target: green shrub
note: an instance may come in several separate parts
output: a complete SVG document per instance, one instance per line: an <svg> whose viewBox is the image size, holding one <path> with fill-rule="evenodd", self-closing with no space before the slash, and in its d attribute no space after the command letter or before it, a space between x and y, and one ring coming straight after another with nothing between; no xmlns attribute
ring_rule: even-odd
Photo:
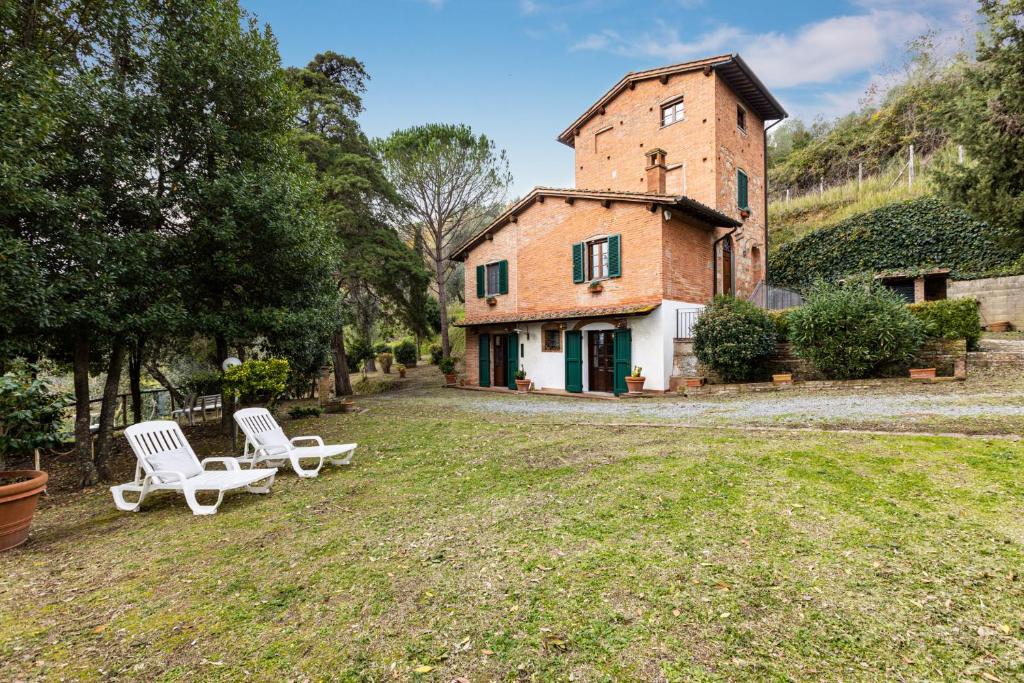
<svg viewBox="0 0 1024 683"><path fill-rule="evenodd" d="M776 347L776 327L766 313L752 303L729 296L718 296L703 311L695 324L693 333L695 354L700 362L718 374L726 381L746 381L762 373L764 363Z"/></svg>
<svg viewBox="0 0 1024 683"><path fill-rule="evenodd" d="M809 292L803 305L789 315L789 338L797 355L809 361L826 376L839 379L861 378L878 375L889 366L906 362L912 359L923 341L923 325L909 310L900 296L873 280L858 278L840 284L818 283Z"/></svg>
<svg viewBox="0 0 1024 683"><path fill-rule="evenodd" d="M58 445L63 441L62 424L64 410L72 403L72 396L52 390L48 382L33 375L35 368L25 364L19 364L10 371L0 376L0 470L5 469L7 456L31 453L36 449L47 449Z"/></svg>
<svg viewBox="0 0 1024 683"><path fill-rule="evenodd" d="M384 342L377 342L373 347L375 354L387 353L391 353L391 346Z"/></svg>
<svg viewBox="0 0 1024 683"><path fill-rule="evenodd" d="M431 364L437 365L440 361L443 356L443 350L441 344L431 344L429 349Z"/></svg>
<svg viewBox="0 0 1024 683"><path fill-rule="evenodd" d="M930 338L943 339L966 339L969 350L975 348L981 336L981 323L977 300L970 298L950 299L910 304L907 308L922 322L925 335Z"/></svg>
<svg viewBox="0 0 1024 683"><path fill-rule="evenodd" d="M454 358L449 357L447 358L442 358L438 364L440 369L443 374L448 375L454 373L456 364Z"/></svg>
<svg viewBox="0 0 1024 683"><path fill-rule="evenodd" d="M210 371L208 372L199 372L192 375L182 382L181 387L186 393L194 394L198 396L204 396L217 394L221 394L223 377L222 373Z"/></svg>
<svg viewBox="0 0 1024 683"><path fill-rule="evenodd" d="M264 360L248 360L240 365L231 367L226 370L223 377L224 391L240 400L244 404L262 404L271 405L287 388L289 373L289 364L287 360L278 358L272 358Z"/></svg>
<svg viewBox="0 0 1024 683"><path fill-rule="evenodd" d="M893 204L849 218L831 227L817 230L772 252L769 261L774 284L802 290L820 279L834 282L856 274L889 271L913 272L935 267L950 268L953 279L1018 273L1024 263L1017 260L1020 253L1007 248L1000 231L973 218L963 210L930 197Z"/></svg>
<svg viewBox="0 0 1024 683"><path fill-rule="evenodd" d="M406 339L394 345L393 354L394 352L394 360L407 366L415 366L417 361L417 349L415 344L411 339Z"/></svg>
<svg viewBox="0 0 1024 683"><path fill-rule="evenodd" d="M365 360L375 356L372 348L366 340L358 336L350 342L346 339L346 360L349 370L352 372L358 371Z"/></svg>
<svg viewBox="0 0 1024 683"><path fill-rule="evenodd" d="M323 409L317 406L293 406L288 412L289 416L294 419L298 419L306 417L320 417L323 413Z"/></svg>
<svg viewBox="0 0 1024 683"><path fill-rule="evenodd" d="M775 326L777 341L780 343L789 342L789 315L796 309L790 308L766 312Z"/></svg>

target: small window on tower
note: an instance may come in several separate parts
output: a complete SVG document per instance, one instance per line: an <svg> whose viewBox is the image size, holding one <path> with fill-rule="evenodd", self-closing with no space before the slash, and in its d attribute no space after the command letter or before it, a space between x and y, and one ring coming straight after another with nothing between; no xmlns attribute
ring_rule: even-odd
<svg viewBox="0 0 1024 683"><path fill-rule="evenodd" d="M740 130L745 132L747 130L746 117L746 113L745 109L741 106L737 105L737 125Z"/></svg>
<svg viewBox="0 0 1024 683"><path fill-rule="evenodd" d="M662 106L661 110L662 122L662 126L667 126L678 121L684 120L684 101L681 99L672 103Z"/></svg>

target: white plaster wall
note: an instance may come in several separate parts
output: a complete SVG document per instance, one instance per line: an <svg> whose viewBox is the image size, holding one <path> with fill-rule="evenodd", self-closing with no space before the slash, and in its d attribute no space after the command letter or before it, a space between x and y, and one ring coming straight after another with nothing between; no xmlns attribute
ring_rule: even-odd
<svg viewBox="0 0 1024 683"><path fill-rule="evenodd" d="M681 309L700 310L702 305L665 299L659 307L647 315L628 318L630 328L632 332L632 366L640 365L647 380L644 388L656 391L664 391L668 389L673 366L676 311ZM519 359L520 366L525 368L536 389L565 389L564 331L563 336L563 350L559 352L542 352L542 340L541 323L530 323L517 326L521 330L519 340L524 346L524 355ZM615 328L609 322L587 324L581 330L583 338L583 384L585 391L589 384L589 360L587 332L591 330L610 330Z"/></svg>

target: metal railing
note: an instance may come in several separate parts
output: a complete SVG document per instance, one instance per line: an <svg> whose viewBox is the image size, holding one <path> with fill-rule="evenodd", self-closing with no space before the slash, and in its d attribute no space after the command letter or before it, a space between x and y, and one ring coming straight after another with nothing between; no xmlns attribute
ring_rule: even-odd
<svg viewBox="0 0 1024 683"><path fill-rule="evenodd" d="M176 403L173 395L166 389L142 390L142 420L149 420L159 417L169 417L176 408ZM123 429L133 423L132 409L130 403L130 393L119 393L115 400L114 429ZM90 400L90 429L94 432L98 430L100 411L104 400L101 396ZM96 411L92 410L92 406L97 406Z"/></svg>
<svg viewBox="0 0 1024 683"><path fill-rule="evenodd" d="M748 300L764 310L778 310L797 307L803 304L802 296L797 292L784 288L768 285L761 281L757 285Z"/></svg>
<svg viewBox="0 0 1024 683"><path fill-rule="evenodd" d="M678 309L676 312L676 331L675 338L680 339L689 339L693 336L692 331L701 312L699 309Z"/></svg>

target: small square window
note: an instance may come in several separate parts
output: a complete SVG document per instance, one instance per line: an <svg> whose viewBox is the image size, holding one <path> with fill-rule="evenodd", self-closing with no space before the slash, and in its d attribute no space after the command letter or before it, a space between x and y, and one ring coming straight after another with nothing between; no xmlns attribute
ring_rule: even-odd
<svg viewBox="0 0 1024 683"><path fill-rule="evenodd" d="M746 113L745 109L741 106L737 105L737 125L739 129L745 132L747 130L746 117Z"/></svg>
<svg viewBox="0 0 1024 683"><path fill-rule="evenodd" d="M543 351L560 351L562 334L560 329L545 329L543 333Z"/></svg>
<svg viewBox="0 0 1024 683"><path fill-rule="evenodd" d="M661 110L662 122L662 126L666 126L679 121L683 120L685 111L683 99L667 105L662 106Z"/></svg>
<svg viewBox="0 0 1024 683"><path fill-rule="evenodd" d="M492 296L500 293L500 267L499 263L491 263L486 266L486 292L487 296Z"/></svg>

